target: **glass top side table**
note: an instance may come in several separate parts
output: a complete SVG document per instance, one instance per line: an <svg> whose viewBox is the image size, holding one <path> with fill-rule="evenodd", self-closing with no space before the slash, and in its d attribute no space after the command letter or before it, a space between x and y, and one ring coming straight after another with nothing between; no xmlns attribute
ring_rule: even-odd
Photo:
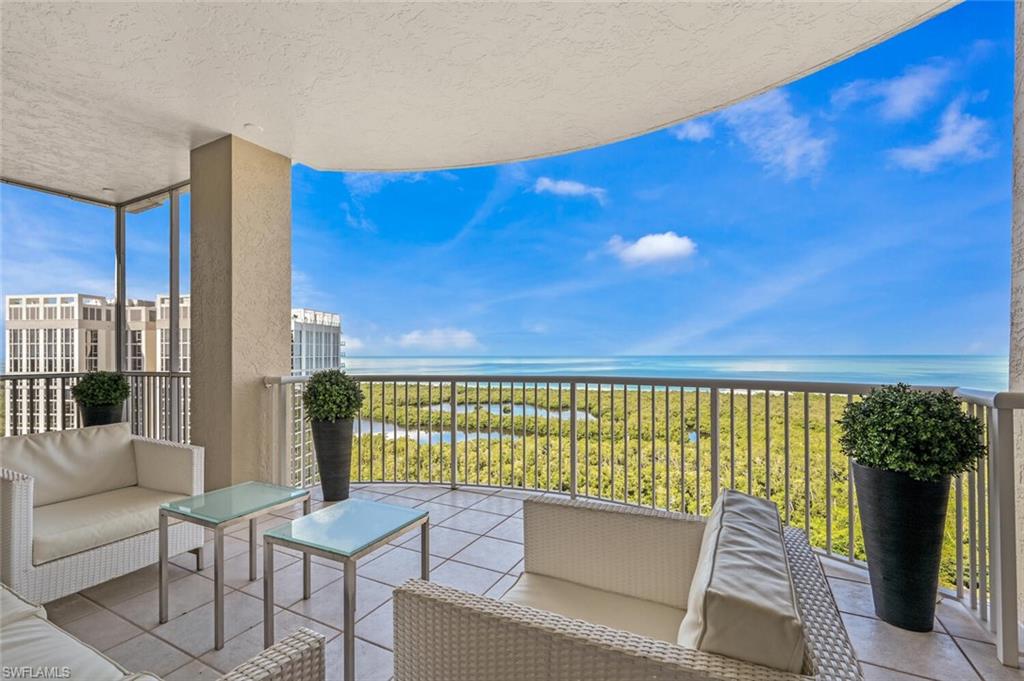
<svg viewBox="0 0 1024 681"><path fill-rule="evenodd" d="M247 521L249 525L249 580L255 581L257 574L256 552L257 548L257 521L259 517L303 501L303 514L310 514L310 491L259 482L247 482L162 504L159 513L159 621L164 624L168 619L168 519L173 518L196 524L214 530L214 611L215 649L220 650L224 645L224 533L226 528ZM309 556L304 556L303 567L307 582L310 571Z"/></svg>
<svg viewBox="0 0 1024 681"><path fill-rule="evenodd" d="M344 583L343 603L344 681L355 681L356 562L390 541L417 528L421 530L421 579L429 580L429 519L427 511L354 498L349 498L264 533L264 646L268 647L274 643L274 611L273 546L279 546L301 551L305 560L313 555L343 563ZM309 573L304 574L304 598L309 599Z"/></svg>

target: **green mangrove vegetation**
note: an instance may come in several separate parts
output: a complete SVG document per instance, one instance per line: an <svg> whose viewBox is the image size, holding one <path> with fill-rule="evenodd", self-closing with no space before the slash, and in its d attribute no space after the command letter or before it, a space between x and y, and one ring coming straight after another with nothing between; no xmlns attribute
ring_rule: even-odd
<svg viewBox="0 0 1024 681"><path fill-rule="evenodd" d="M574 405L568 384L457 384L453 395L450 383L362 383L364 394L353 449L353 480L450 483L453 460L456 483L571 492L572 486L572 450L576 446L576 495L698 514L710 512L714 477L712 450L718 448L718 483L776 501L785 522L806 531L813 546L865 560L848 460L839 447L841 431L837 421L846 402L858 396L719 390L715 420L711 390L610 386L577 386ZM941 576L944 586L956 584L955 500L951 498ZM574 434L569 417L574 406L578 415Z"/></svg>

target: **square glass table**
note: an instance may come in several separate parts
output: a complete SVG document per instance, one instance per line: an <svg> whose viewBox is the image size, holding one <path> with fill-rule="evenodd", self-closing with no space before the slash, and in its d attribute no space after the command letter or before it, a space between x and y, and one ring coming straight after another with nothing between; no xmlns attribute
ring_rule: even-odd
<svg viewBox="0 0 1024 681"><path fill-rule="evenodd" d="M355 681L356 564L358 560L394 539L419 527L421 532L421 579L429 580L429 517L427 511L353 498L349 498L264 533L264 644L266 648L274 643L274 593L273 546L279 546L301 551L306 561L311 554L344 564L343 620L344 656L344 681ZM309 572L304 573L304 599L310 598Z"/></svg>
<svg viewBox="0 0 1024 681"><path fill-rule="evenodd" d="M290 506L302 500L304 514L310 513L310 495L308 490L257 482L247 482L162 504L159 513L159 622L168 622L168 517L197 524L214 531L214 611L215 649L220 650L224 645L224 532L227 527L249 520L249 580L255 582L257 575L257 519L275 510ZM310 568L309 556L304 559L304 575L308 583ZM197 557L198 569L202 566L201 548Z"/></svg>

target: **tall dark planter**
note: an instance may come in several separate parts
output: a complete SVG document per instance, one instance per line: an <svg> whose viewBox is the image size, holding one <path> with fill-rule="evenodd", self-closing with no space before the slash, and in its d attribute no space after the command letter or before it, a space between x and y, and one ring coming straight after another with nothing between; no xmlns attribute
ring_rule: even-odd
<svg viewBox="0 0 1024 681"><path fill-rule="evenodd" d="M923 632L931 631L933 626L946 513L949 495L949 477L939 482L923 482L912 479L907 474L867 467L853 461L853 467L875 611L879 618L893 625L907 630Z"/></svg>
<svg viewBox="0 0 1024 681"><path fill-rule="evenodd" d="M311 425L315 451L320 475L324 501L340 501L348 498L350 485L353 419L341 419L336 421L313 421Z"/></svg>
<svg viewBox="0 0 1024 681"><path fill-rule="evenodd" d="M85 427L113 424L124 421L123 414L123 403L114 405L80 405L82 421Z"/></svg>

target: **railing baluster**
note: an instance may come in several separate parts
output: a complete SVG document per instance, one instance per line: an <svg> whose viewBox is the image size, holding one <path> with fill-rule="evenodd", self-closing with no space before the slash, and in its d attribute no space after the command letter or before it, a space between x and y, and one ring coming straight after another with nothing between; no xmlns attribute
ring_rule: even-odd
<svg viewBox="0 0 1024 681"><path fill-rule="evenodd" d="M533 489L539 489L539 471L538 467L539 435L539 383L535 381L533 385L534 389L533 433L534 437L533 465L534 473L534 482ZM524 486L525 484L525 471L524 469Z"/></svg>
<svg viewBox="0 0 1024 681"><path fill-rule="evenodd" d="M988 602L988 569L986 507L987 503L985 481L986 461L979 462L976 478L977 486L977 522L978 553L979 613L982 622L989 621ZM975 418L985 418L980 405L973 405Z"/></svg>
<svg viewBox="0 0 1024 681"><path fill-rule="evenodd" d="M853 468L852 459L847 456L847 497L848 531L848 560L853 562L855 555L855 539L856 521L854 509L854 491ZM847 405L853 403L853 394L847 394Z"/></svg>
<svg viewBox="0 0 1024 681"><path fill-rule="evenodd" d="M826 529L826 551L830 556L832 553L832 506L833 502L832 495L832 428L831 405L831 393L825 393L825 465Z"/></svg>
<svg viewBox="0 0 1024 681"><path fill-rule="evenodd" d="M771 501L772 497L771 472L771 407L770 390L766 388L764 392L765 424L765 498Z"/></svg>
<svg viewBox="0 0 1024 681"><path fill-rule="evenodd" d="M689 442L689 434L686 417L686 390L685 386L680 386L680 428L681 432L680 451L680 512L687 513L686 482L686 447Z"/></svg>
<svg viewBox="0 0 1024 681"><path fill-rule="evenodd" d="M528 422L527 411L527 384L523 381L522 388L522 421L523 425L522 430L522 488L526 490L527 484L527 426Z"/></svg>
<svg viewBox="0 0 1024 681"><path fill-rule="evenodd" d="M791 512L790 489L790 457L791 453L790 448L790 394L787 389L783 394L784 428L784 511L783 515L785 524L789 525L791 521L790 516Z"/></svg>
<svg viewBox="0 0 1024 681"><path fill-rule="evenodd" d="M623 501L628 503L629 487L629 450L628 446L629 442L629 420L628 416L629 410L629 398L627 385L623 384L623 410L624 432L623 459L623 483L624 487L623 494Z"/></svg>
<svg viewBox="0 0 1024 681"><path fill-rule="evenodd" d="M713 387L710 392L710 401L711 459L710 479L711 488L710 493L712 505L717 501L720 482L720 456L719 409L719 391L717 387Z"/></svg>
<svg viewBox="0 0 1024 681"><path fill-rule="evenodd" d="M409 429L411 424L411 420L409 414L409 383L407 379L404 383L404 408L405 440L405 462L404 469L405 467L404 480L409 481L409 450L410 436ZM418 427L415 434L418 439Z"/></svg>
<svg viewBox="0 0 1024 681"><path fill-rule="evenodd" d="M598 482L597 493L598 498L603 498L603 464L602 431L602 398L603 386L599 383L597 387L597 449L598 454L597 471Z"/></svg>
<svg viewBox="0 0 1024 681"><path fill-rule="evenodd" d="M730 436L730 489L734 489L736 484L735 481L735 449L736 445L735 430L735 389L729 389L729 402L730 418L729 422Z"/></svg>
<svg viewBox="0 0 1024 681"><path fill-rule="evenodd" d="M752 495L753 476L752 437L752 391L748 387L747 392L747 494Z"/></svg>
<svg viewBox="0 0 1024 681"><path fill-rule="evenodd" d="M702 424L701 407L702 399L700 386L695 389L695 469L695 497L696 513L703 516L702 499L702 469L701 458Z"/></svg>
<svg viewBox="0 0 1024 681"><path fill-rule="evenodd" d="M610 383L610 398L611 402L610 407L610 437L611 441L610 446L610 461L611 465L610 474L610 480L611 486L609 498L615 500L616 476L616 458L615 437L617 430L615 419L615 383Z"/></svg>
<svg viewBox="0 0 1024 681"><path fill-rule="evenodd" d="M671 421L670 400L671 390L667 385L664 391L664 426L665 432L664 443L665 447L664 452L665 499L665 510L671 510L671 470L670 466L671 456L671 442L670 438L671 430Z"/></svg>
<svg viewBox="0 0 1024 681"><path fill-rule="evenodd" d="M956 567L956 587L957 599L963 599L964 593L964 566L963 543L963 518L964 514L963 501L963 474L956 476L954 481L955 487L955 505Z"/></svg>
<svg viewBox="0 0 1024 681"><path fill-rule="evenodd" d="M450 486L453 490L457 488L457 451L456 447L457 425L457 402L456 381L451 381L449 385L450 395L449 394L450 406L450 430L449 434L450 438Z"/></svg>
<svg viewBox="0 0 1024 681"><path fill-rule="evenodd" d="M804 531L810 534L811 485L810 474L810 417L809 407L810 397L809 393L805 391L803 395L804 465Z"/></svg>
<svg viewBox="0 0 1024 681"><path fill-rule="evenodd" d="M576 414L577 402L577 383L573 381L570 385L570 487L570 497L575 499L577 495L577 475L578 465L577 452L578 448L577 437L577 418Z"/></svg>

